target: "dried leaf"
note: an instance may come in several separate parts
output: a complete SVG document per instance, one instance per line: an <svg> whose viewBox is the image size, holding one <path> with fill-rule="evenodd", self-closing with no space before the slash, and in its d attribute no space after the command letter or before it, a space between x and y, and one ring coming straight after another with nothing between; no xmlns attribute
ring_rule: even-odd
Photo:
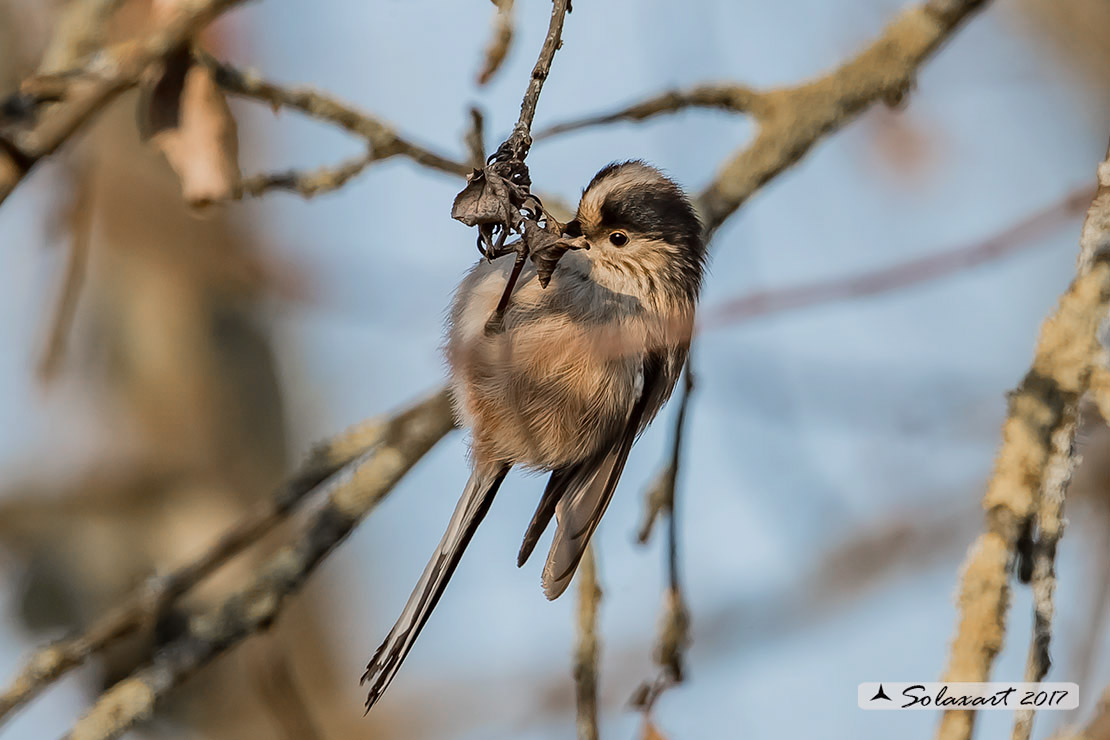
<svg viewBox="0 0 1110 740"><path fill-rule="evenodd" d="M238 162L237 126L224 95L207 67L196 63L189 49L184 48L168 58L158 79L149 86L140 100L139 118L141 135L158 146L181 181L183 197L191 207L200 208L236 197L241 177Z"/></svg>
<svg viewBox="0 0 1110 740"><path fill-rule="evenodd" d="M452 217L468 226L474 226L492 224L503 225L510 222L513 210L508 187L503 178L484 169L476 169L468 178L467 185L455 198L452 208Z"/></svg>
<svg viewBox="0 0 1110 740"><path fill-rule="evenodd" d="M560 225L549 219L547 228L541 227L535 220L527 219L523 221L524 229L524 240L531 258L537 269L537 277L542 287L546 288L559 260L567 251L577 249L589 249L588 244L582 239L569 239L562 237Z"/></svg>
<svg viewBox="0 0 1110 740"><path fill-rule="evenodd" d="M641 740L667 740L665 736L657 729L650 719L645 718L641 736Z"/></svg>

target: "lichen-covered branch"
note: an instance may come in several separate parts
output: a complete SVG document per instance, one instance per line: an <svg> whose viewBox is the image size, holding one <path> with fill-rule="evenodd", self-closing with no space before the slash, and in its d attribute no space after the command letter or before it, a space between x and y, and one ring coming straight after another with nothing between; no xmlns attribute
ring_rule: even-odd
<svg viewBox="0 0 1110 740"><path fill-rule="evenodd" d="M858 55L831 72L809 83L765 92L757 113L759 131L754 141L725 162L715 178L696 198L709 234L713 233L763 183L799 160L819 140L848 123L876 102L898 103L913 86L918 69L962 23L985 4L986 0L930 0L902 12L879 38Z"/></svg>
<svg viewBox="0 0 1110 740"><path fill-rule="evenodd" d="M1051 662L1049 650L1054 613L1054 596L1056 584L1055 561L1057 546L1064 529L1063 511L1067 488L1077 460L1073 450L1079 412L1078 407L1055 434L1051 442L1052 447L1041 494L1035 523L1036 539L1033 544L1031 581L1034 605L1034 621L1024 681L1034 683L1042 681L1048 672ZM1017 710L1012 740L1030 740L1035 710L1030 708Z"/></svg>
<svg viewBox="0 0 1110 740"><path fill-rule="evenodd" d="M49 75L29 78L14 97L19 104L11 106L22 112L13 122L0 119L0 205L8 197L37 162L53 153L110 102L123 92L135 86L150 66L176 50L222 13L243 2L243 0L181 0L163 22L141 41L124 43L103 52L89 69L72 74Z"/></svg>
<svg viewBox="0 0 1110 740"><path fill-rule="evenodd" d="M387 429L386 420L374 419L351 428L317 445L300 467L265 504L237 523L194 560L163 576L154 578L83 632L36 650L9 686L0 695L0 722L8 718L13 711L32 699L46 687L105 648L154 620L178 598L241 551L259 539L287 517L305 497L326 479L382 442Z"/></svg>
<svg viewBox="0 0 1110 740"><path fill-rule="evenodd" d="M139 669L101 695L89 712L77 722L65 740L113 740L150 715L161 698L206 663L258 631L265 629L278 617L287 597L296 592L326 555L390 492L403 475L454 427L448 394L442 391L388 421L375 448L325 483L326 501L310 515L289 544L270 557L245 587L214 607L189 618L181 634L160 649L151 664Z"/></svg>
<svg viewBox="0 0 1110 740"><path fill-rule="evenodd" d="M1097 334L1110 308L1110 153L1098 170L1098 189L1083 226L1077 275L1042 328L1032 366L1017 388L1010 394L1008 414L1002 430L1002 443L983 502L987 520L966 561L958 597L959 620L944 681L986 681L1003 642L1009 598L1009 574L1016 548L1032 523L1046 522L1045 500L1063 496L1067 478L1060 456L1070 456L1081 397L1087 392L1093 368L1106 360ZM949 711L944 714L938 733L939 740L970 740L975 714L969 711ZM1060 530L1048 533L1053 547Z"/></svg>

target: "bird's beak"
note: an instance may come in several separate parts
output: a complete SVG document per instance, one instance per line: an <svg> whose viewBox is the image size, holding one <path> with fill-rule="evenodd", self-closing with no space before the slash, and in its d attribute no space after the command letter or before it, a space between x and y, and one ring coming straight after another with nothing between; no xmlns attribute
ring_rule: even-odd
<svg viewBox="0 0 1110 740"><path fill-rule="evenodd" d="M568 250L580 250L578 249L590 250L590 245L585 236L571 237L564 237L559 240L558 244Z"/></svg>

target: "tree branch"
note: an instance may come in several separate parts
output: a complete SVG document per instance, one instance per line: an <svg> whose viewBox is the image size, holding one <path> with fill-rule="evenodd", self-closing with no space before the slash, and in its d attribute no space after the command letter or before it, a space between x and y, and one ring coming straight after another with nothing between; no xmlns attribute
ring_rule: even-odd
<svg viewBox="0 0 1110 740"><path fill-rule="evenodd" d="M326 483L327 499L306 521L291 543L269 558L247 585L216 606L191 617L181 634L162 647L150 664L139 669L101 695L91 710L77 722L65 740L113 740L151 714L157 702L196 670L251 635L267 628L279 615L287 597L296 592L320 562L388 494L405 473L454 427L448 392L442 391L388 421L376 448L364 454L344 472L333 476Z"/></svg>
<svg viewBox="0 0 1110 740"><path fill-rule="evenodd" d="M1061 298L1056 311L1044 322L1031 369L1009 398L1008 414L1002 430L1002 443L983 502L987 520L966 561L958 599L959 620L944 681L986 681L1004 637L1009 595L1009 573L1018 545L1038 516L1044 521L1045 491L1062 499L1067 480L1059 472L1061 452L1070 456L1081 398L1088 389L1093 368L1107 361L1097 335L1110 307L1110 152L1098 169L1098 190L1088 212L1081 236L1077 276ZM938 731L938 740L969 740L973 731L974 711L946 711Z"/></svg>
<svg viewBox="0 0 1110 740"><path fill-rule="evenodd" d="M11 194L35 164L55 151L118 95L137 84L148 67L179 48L222 13L243 2L243 0L182 0L168 13L166 21L141 41L124 43L105 51L89 69L69 75L64 74L29 78L21 87L21 91L14 96L23 112L14 123L0 126L0 205Z"/></svg>
<svg viewBox="0 0 1110 740"><path fill-rule="evenodd" d="M281 190L297 194L306 199L331 192L340 188L370 165L381 159L372 153L368 153L360 157L352 158L334 167L325 167L309 172L298 170L258 174L243 178L239 184L239 197L259 197L275 190Z"/></svg>
<svg viewBox="0 0 1110 740"><path fill-rule="evenodd" d="M548 31L530 78L522 103L519 118L510 136L506 141L513 158L523 161L526 157L532 143L531 129L541 91L549 74L554 55L561 45L561 37L566 13L570 10L570 0L553 0L551 17Z"/></svg>
<svg viewBox="0 0 1110 740"><path fill-rule="evenodd" d="M47 383L55 378L61 366L69 333L75 319L77 305L87 268L92 237L95 193L93 182L94 162L84 162L75 164L72 178L74 191L72 202L69 207L66 222L69 228L69 242L66 262L55 306L48 325L46 343L36 367L36 373L40 382Z"/></svg>
<svg viewBox="0 0 1110 740"><path fill-rule="evenodd" d="M500 68L507 54L513 38L513 22L512 17L514 5L514 0L493 0L496 10L494 21L494 32L486 49L482 67L477 77L477 84L481 86L488 83Z"/></svg>
<svg viewBox="0 0 1110 740"><path fill-rule="evenodd" d="M83 632L34 651L9 687L0 695L0 721L6 720L12 712L38 695L43 689L105 648L156 619L177 599L233 557L271 531L293 511L303 499L325 480L382 443L392 422L376 419L353 427L315 447L301 466L274 494L270 500L233 526L196 559L161 577L154 578Z"/></svg>
<svg viewBox="0 0 1110 740"><path fill-rule="evenodd" d="M903 12L876 41L855 57L824 76L807 83L764 91L737 84L702 85L687 91L669 91L618 111L560 124L543 131L537 138L621 120L637 121L691 107L708 107L752 114L759 125L755 140L728 159L710 184L695 199L708 235L712 235L743 202L773 177L801 159L816 142L855 119L862 112L878 101L896 105L914 85L917 69L987 0L930 0Z"/></svg>
<svg viewBox="0 0 1110 740"><path fill-rule="evenodd" d="M1046 466L1045 480L1035 524L1037 539L1033 545L1031 583L1034 601L1034 621L1024 680L1030 683L1042 682L1051 664L1049 652L1054 613L1054 594L1056 585L1055 562L1057 546L1064 529L1063 511L1066 493L1077 458L1073 449L1079 412L1078 407L1053 436L1049 461ZM1022 708L1017 711L1011 740L1030 740L1035 710Z"/></svg>
<svg viewBox="0 0 1110 740"><path fill-rule="evenodd" d="M402 155L425 167L459 176L466 176L472 170L467 164L453 160L414 143L377 118L322 92L310 88L281 86L217 60L207 54L197 52L198 59L212 69L217 82L223 89L232 94L266 103L275 108L290 108L306 115L335 125L365 140L370 148L364 164Z"/></svg>
<svg viewBox="0 0 1110 740"><path fill-rule="evenodd" d="M705 84L686 90L670 90L611 113L586 117L553 125L538 132L535 136L536 141L589 127L623 121L641 121L660 115L678 112L687 108L712 108L739 113L750 113L759 119L769 114L765 94L748 87L736 84Z"/></svg>
<svg viewBox="0 0 1110 740"><path fill-rule="evenodd" d="M921 283L939 279L1014 254L1024 247L1035 244L1033 239L1044 234L1051 228L1082 212L1094 196L1095 188L1084 186L1071 191L1061 200L1035 212L1031 215L987 238L894 265L843 277L837 277L805 284L752 293L704 310L705 317L699 321L698 331L706 331L765 316L845 300L883 294Z"/></svg>
<svg viewBox="0 0 1110 740"><path fill-rule="evenodd" d="M578 575L577 639L575 649L573 670L577 712L577 740L599 740L598 720L598 679L599 645L597 634L598 611L602 593L597 576L596 558L592 547L587 547Z"/></svg>
<svg viewBox="0 0 1110 740"><path fill-rule="evenodd" d="M684 373L684 383L672 435L671 458L649 489L645 506L645 518L637 539L642 545L648 542L655 521L661 513L667 514L667 585L664 595L661 624L653 659L662 671L658 678L640 685L631 702L648 716L661 693L671 686L683 682L685 673L684 666L685 652L689 644L689 614L682 588L678 563L678 526L675 512L677 483L690 398L696 384L689 356Z"/></svg>
<svg viewBox="0 0 1110 740"><path fill-rule="evenodd" d="M756 190L769 179L798 161L822 138L844 126L873 104L880 101L892 104L899 103L914 84L918 68L974 12L984 5L986 0L930 0L905 11L867 49L832 72L812 82L767 92L759 116L759 132L754 142L727 161L715 178L696 199L708 233L712 234Z"/></svg>

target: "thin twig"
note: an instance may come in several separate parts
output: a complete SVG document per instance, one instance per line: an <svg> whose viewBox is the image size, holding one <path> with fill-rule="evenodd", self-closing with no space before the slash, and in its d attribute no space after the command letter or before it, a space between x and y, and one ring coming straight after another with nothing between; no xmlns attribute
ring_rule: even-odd
<svg viewBox="0 0 1110 740"><path fill-rule="evenodd" d="M532 144L531 129L541 91L549 74L554 55L561 45L561 38L565 17L570 7L570 0L553 0L551 17L548 31L531 75L522 103L519 118L512 132L506 142L516 159L524 161Z"/></svg>
<svg viewBox="0 0 1110 740"><path fill-rule="evenodd" d="M12 712L32 699L46 687L102 650L154 620L174 601L237 554L269 532L289 515L300 502L323 481L382 442L389 426L386 421L376 419L361 424L317 445L300 468L277 490L272 498L233 526L194 560L161 577L152 579L81 633L36 650L28 659L20 672L0 697L0 721L6 720Z"/></svg>
<svg viewBox="0 0 1110 740"><path fill-rule="evenodd" d="M463 177L472 170L468 165L451 159L414 143L377 118L322 92L310 88L282 86L263 79L253 73L219 61L199 51L196 58L213 70L216 81L223 89L232 94L264 102L275 108L290 108L306 115L335 125L365 140L369 146L370 161L379 161L395 156L403 156L425 167Z"/></svg>
<svg viewBox="0 0 1110 740"><path fill-rule="evenodd" d="M485 128L484 115L479 108L472 106L469 111L471 124L464 137L464 142L469 154L469 164L476 169L481 168L486 161L485 136Z"/></svg>
<svg viewBox="0 0 1110 740"><path fill-rule="evenodd" d="M374 162L379 160L371 152L360 157L354 158L330 168L322 168L309 172L295 170L254 175L243 178L239 184L238 193L239 197L258 197L275 190L282 190L297 194L307 199L334 191L340 188Z"/></svg>
<svg viewBox="0 0 1110 740"><path fill-rule="evenodd" d="M507 55L513 38L513 24L512 17L514 5L514 0L493 0L497 9L494 20L494 32L486 49L483 61L483 65L477 77L477 84L481 86L487 84L498 71Z"/></svg>
<svg viewBox="0 0 1110 740"><path fill-rule="evenodd" d="M324 483L327 499L311 514L290 543L268 559L246 586L215 606L189 618L181 634L161 648L149 665L140 668L101 695L89 712L76 723L64 740L114 740L151 714L159 700L205 664L253 634L267 628L278 617L287 598L299 589L322 560L385 498L405 473L454 427L448 392L443 391L389 420L379 445Z"/></svg>
<svg viewBox="0 0 1110 740"><path fill-rule="evenodd" d="M70 244L56 304L50 320L45 347L36 368L36 373L40 382L47 383L55 378L63 360L68 335L74 321L77 305L87 266L93 226L95 188L92 183L92 163L78 163L74 175L75 193L67 221L70 227Z"/></svg>
<svg viewBox="0 0 1110 740"><path fill-rule="evenodd" d="M549 74L554 55L561 45L561 38L565 17L570 7L570 0L553 0L551 17L548 31L534 67L522 101L519 118L511 133L498 150L498 155L518 163L525 173L524 162L532 145L531 128L541 91ZM518 249L517 260L508 278L502 295L494 312L486 324L487 332L500 330L511 296L521 272L527 248L522 244ZM503 228L501 232L502 238L507 234Z"/></svg>
<svg viewBox="0 0 1110 740"><path fill-rule="evenodd" d="M668 522L667 537L667 587L664 594L660 631L653 658L661 670L657 679L641 684L631 702L648 716L660 695L668 688L683 681L685 652L689 645L689 615L681 585L679 565L678 525L676 515L676 489L690 398L695 385L689 358L684 371L684 384L673 431L671 457L649 491L645 505L645 519L638 536L639 543L648 542L654 522L660 513L666 514Z"/></svg>
<svg viewBox="0 0 1110 740"><path fill-rule="evenodd" d="M1076 278L1060 299L1057 309L1043 324L1031 369L1010 397L1007 417L1002 429L1002 443L983 501L987 520L966 561L958 598L959 620L944 681L986 681L1003 641L1009 598L1009 575L1019 540L1044 509L1042 493L1049 490L1048 484L1063 488L1067 480L1057 481L1058 451L1071 450L1080 400L1088 389L1092 368L1106 360L1097 334L1110 306L1110 152L1098 169L1098 189L1084 223ZM938 731L938 740L971 740L975 714L967 710L947 710Z"/></svg>
<svg viewBox="0 0 1110 740"><path fill-rule="evenodd" d="M735 84L705 84L686 90L670 90L613 112L585 117L556 124L541 130L533 137L537 141L589 127L624 121L641 121L660 115L678 112L688 108L712 108L737 113L750 113L758 118L768 114L763 103L765 99L764 94L746 86Z"/></svg>
<svg viewBox="0 0 1110 740"><path fill-rule="evenodd" d="M596 562L593 547L589 545L583 557L578 574L577 639L575 649L573 673L574 677L577 712L577 740L599 740L598 720L598 679L599 645L597 626L599 606L603 594L598 581Z"/></svg>

